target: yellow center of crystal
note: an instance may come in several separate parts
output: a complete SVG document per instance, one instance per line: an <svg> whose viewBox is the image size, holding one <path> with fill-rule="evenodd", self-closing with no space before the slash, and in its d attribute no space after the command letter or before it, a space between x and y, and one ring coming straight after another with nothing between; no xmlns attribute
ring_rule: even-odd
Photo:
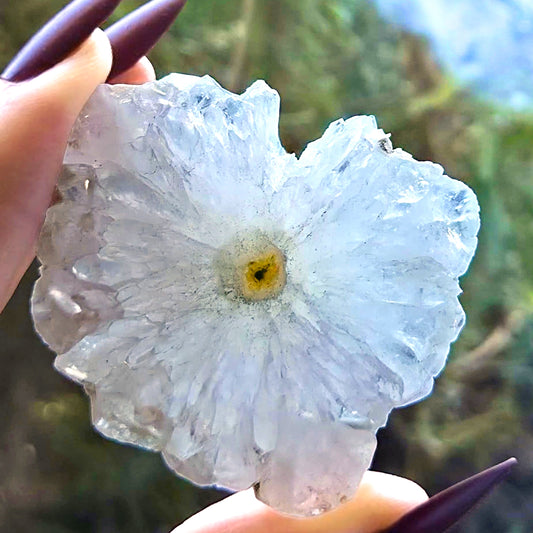
<svg viewBox="0 0 533 533"><path fill-rule="evenodd" d="M245 299L251 301L258 301L273 298L279 295L286 283L285 264L285 260L283 255L279 249L271 245L260 253L247 258L243 261L239 269L241 272L240 287L240 292Z"/></svg>

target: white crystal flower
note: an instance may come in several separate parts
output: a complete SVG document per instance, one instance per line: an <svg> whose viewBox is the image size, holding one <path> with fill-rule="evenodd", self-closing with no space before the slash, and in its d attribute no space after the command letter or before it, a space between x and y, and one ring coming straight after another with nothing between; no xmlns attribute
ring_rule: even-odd
<svg viewBox="0 0 533 533"><path fill-rule="evenodd" d="M474 252L479 221L477 200L469 187L444 175L440 165L418 162L392 146L371 116L333 122L321 139L310 144L299 159L286 153L278 139L279 96L263 82L257 82L241 96L227 92L209 77L175 75L141 87L101 86L75 127L59 186L63 201L48 211L38 254L43 265L32 303L37 330L59 355L55 366L85 387L92 400L94 426L108 437L159 451L173 470L199 484L213 483L239 489L255 485L259 498L281 510L296 514L314 514L331 508L352 495L375 450L375 431L384 424L391 409L427 396L464 321L458 277L465 272Z"/></svg>

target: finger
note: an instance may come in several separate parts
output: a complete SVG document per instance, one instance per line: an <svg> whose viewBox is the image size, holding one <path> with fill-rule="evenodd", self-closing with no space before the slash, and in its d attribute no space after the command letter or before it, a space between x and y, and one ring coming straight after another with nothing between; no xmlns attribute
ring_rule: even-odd
<svg viewBox="0 0 533 533"><path fill-rule="evenodd" d="M97 86L105 81L103 76L110 71L112 63L112 54L109 41L101 30L95 30L89 39L73 54L63 61L32 80L20 85L25 91L24 98L29 100L25 102L31 113L39 112L48 119L58 114L68 122L73 123L83 107ZM54 115L49 111L49 105L53 107ZM66 134L70 132L70 125Z"/></svg>
<svg viewBox="0 0 533 533"><path fill-rule="evenodd" d="M417 484L410 480L400 477L384 473L369 471L365 475L361 484L354 498L336 510L316 518L317 529L312 531L338 531L354 533L373 533L381 531L391 525L407 512L428 499L426 492Z"/></svg>
<svg viewBox="0 0 533 533"><path fill-rule="evenodd" d="M50 202L62 161L70 130L82 108L96 87L105 80L111 68L112 54L108 39L97 29L78 50L59 64L33 79L16 85L3 82L0 86L0 182L0 311L4 306L33 257L35 245L46 210Z"/></svg>
<svg viewBox="0 0 533 533"><path fill-rule="evenodd" d="M184 7L186 0L151 0L105 30L112 45L114 56L114 60L110 79L114 78L135 64L139 58L145 56L166 32Z"/></svg>
<svg viewBox="0 0 533 533"><path fill-rule="evenodd" d="M51 19L31 38L10 63L2 74L3 79L15 82L27 80L47 70L59 62L80 46L111 14L120 2L120 0L73 0Z"/></svg>
<svg viewBox="0 0 533 533"><path fill-rule="evenodd" d="M354 498L335 510L320 516L306 519L294 518L279 514L256 499L252 490L245 491L236 494L208 508L185 522L173 531L176 533L376 533L391 525L408 511L427 499L425 491L415 483L403 478L376 472L367 472Z"/></svg>
<svg viewBox="0 0 533 533"><path fill-rule="evenodd" d="M138 85L146 82L153 81L156 79L155 71L150 61L145 56L132 67L123 73L110 80L109 83L114 84L125 84Z"/></svg>

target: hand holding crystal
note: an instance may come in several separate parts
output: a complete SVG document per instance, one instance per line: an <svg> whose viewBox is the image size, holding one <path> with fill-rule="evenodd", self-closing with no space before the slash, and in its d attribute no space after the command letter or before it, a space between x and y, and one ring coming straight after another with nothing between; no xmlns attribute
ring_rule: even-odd
<svg viewBox="0 0 533 533"><path fill-rule="evenodd" d="M57 177L60 170L70 130L81 110L96 87L106 80L111 66L111 51L108 40L98 29L77 51L59 64L31 80L16 84L0 79L0 173L0 308L4 307L35 254L35 246L46 211L52 199ZM361 524L361 531L375 531L389 519L389 523L425 498L425 493L419 487L408 480L372 473L367 476L355 500L342 509L318 520L296 520L279 515L257 500L250 491L240 493L194 517L177 531L219 531L223 524L233 523L236 531L285 531L287 526L296 531L341 531L345 524ZM153 69L147 60L143 59L131 69L113 81L135 84L154 79ZM370 526L369 513L373 515ZM380 517L375 515L378 508Z"/></svg>
<svg viewBox="0 0 533 533"><path fill-rule="evenodd" d="M34 254L34 247L68 145L65 170L57 188L62 202L50 211L41 241L42 277L34 294L33 309L37 329L59 356L55 365L74 379L86 384L95 378L97 351L87 368L80 365L78 350L95 349L108 339L97 334L100 325L110 325L111 340L131 338L132 345L124 346L110 384L101 379L92 401L95 426L106 436L161 451L170 467L200 484L218 483L238 490L256 485L258 498L287 513L316 515L345 502L335 512L307 520L284 517L258 502L250 491L240 493L183 524L179 532L240 531L381 531L426 496L420 488L407 480L372 473L366 474L356 497L348 502L370 461L377 431L392 406L411 402L426 394L465 318L457 301L457 277L465 271L474 249L478 224L476 199L464 186L442 175L442 168L416 162L400 151L395 151L370 116L332 123L322 140L312 143L299 161L282 150L276 134L278 98L265 84L257 83L241 96L227 94L212 80L177 75L140 91L150 104L146 106L126 88L99 90L70 132L86 101L101 82L122 72L137 60L121 61L132 53L120 38L133 28L130 19L107 33L113 45L114 62L106 38L98 31L72 55L54 67L33 72L31 82L0 85L0 118L5 124L0 153L0 260L0 306L4 305ZM170 228L173 251L179 250L169 280L158 278L168 271L124 274L148 281L142 287L182 287L192 260L195 272L211 273L202 285L207 291L216 277L218 290L204 295L222 306L253 342L267 331L257 329L250 310L267 311L287 335L283 355L306 352L305 364L295 366L296 397L284 395L301 416L285 410L264 411L270 400L236 421L217 401L217 414L224 425L194 452L188 440L200 437L182 421L172 428L165 403L168 368L145 368L137 357L148 343L155 349L162 332L135 341L140 326L129 306L136 303L113 285L118 273L139 260L128 256L132 228L119 225L124 217L143 235L148 258L142 265L153 267ZM350 312L338 316L338 281L325 275L333 270L348 257L349 271L373 273L378 259L378 283L375 287L378 308L390 307L389 319L400 318L394 343L383 343L391 335L377 336L378 345L351 342L341 331L357 339L358 321L336 328L348 317L358 317L359 299L370 289L359 274L350 286ZM300 393L309 374L304 371L310 359L332 353L324 332L310 340L310 308L301 305L319 296L315 287L325 287L318 311L336 326L326 329L340 358L331 361L335 381L322 383L325 405L312 406ZM370 185L378 206L361 218L358 234L350 198L357 183ZM142 390L116 404L114 396L128 376L123 363L140 364L136 377ZM240 154L265 170L262 183L241 175L246 165L219 159L225 153ZM113 81L141 83L155 78L146 59ZM189 356L198 346L184 346L175 330L165 329L172 360ZM190 419L193 429L211 412L189 395ZM171 4L174 15L184 1L156 0L143 9L144 18ZM413 354L430 369L423 383L410 379ZM392 219L394 234L378 258L368 237L390 233ZM115 140L129 155L125 158L103 134L106 130L134 136ZM341 220L355 228L352 239L341 239L336 229ZM255 136L272 152L264 162L259 150L249 154ZM445 310L429 289L437 283L447 293ZM364 152L378 170L371 181L359 155ZM198 134L221 128L222 147ZM225 376L250 374L240 358ZM227 224L236 209L248 226L240 229ZM313 450L294 449L296 434L301 442L316 441ZM146 204L157 209L148 220L135 206ZM354 268L350 243L363 239ZM311 210L292 213L298 195ZM207 239L213 246L187 251L191 243ZM350 354L348 377L335 366ZM163 114L158 101L166 90L183 102L167 97ZM264 349L257 348L245 361L262 361ZM202 234L195 241L181 241L191 228ZM408 303L409 321L392 312ZM441 320L444 336L432 336L436 319ZM429 331L421 330L418 306L423 310ZM269 218L286 223L276 231L266 224ZM72 264L73 279L64 279L64 263ZM237 172L221 173L222 164L235 164ZM115 368L104 345L105 368ZM218 228L236 229L224 241ZM319 243L338 243L317 255ZM215 442L219 453L211 458L207 444ZM242 204L234 205L235 191L245 194ZM195 217L209 205L217 205L198 221ZM303 266L315 265L311 276L303 277ZM248 421L253 423L254 448L250 444ZM104 208L121 211L99 219ZM160 199L155 193L170 186L171 192ZM77 4L93 9L96 4L78 0ZM137 153L150 153L154 156L140 161ZM168 325L176 318L156 315ZM227 223L208 226L217 216ZM106 256L118 250L119 263ZM199 380L182 376L185 386ZM235 435L231 420L245 433ZM205 258L220 248L204 269ZM160 33L162 21L148 33ZM313 215L326 202L320 219ZM98 256L86 255L97 244ZM117 1L101 0L106 9ZM117 247L107 240L120 236ZM294 462L288 472L284 466L289 459ZM130 203L133 192L142 198ZM143 51L153 39L147 35ZM404 279L412 270L418 277ZM97 261L107 257L104 269ZM183 228L186 213L192 217ZM247 395L238 402L247 406ZM425 338L423 346L412 342Z"/></svg>
<svg viewBox="0 0 533 533"><path fill-rule="evenodd" d="M58 174L60 170L70 130L81 110L97 86L105 81L111 68L112 58L109 42L101 30L97 30L77 51L51 69L28 81L17 83L0 80L0 208L0 311L4 307L27 268L35 256L35 246L46 211L51 201ZM153 70L148 60L144 59L114 81L128 83L141 83L154 78Z"/></svg>
<svg viewBox="0 0 533 533"><path fill-rule="evenodd" d="M0 79L0 170L0 308L4 307L35 254L35 246L46 211L51 201L71 128L84 105L96 87L106 80L111 66L111 51L108 40L98 29L77 51L56 66L31 80L15 84ZM325 519L305 521L286 518L256 500L250 491L238 494L198 515L179 528L178 531L220 531L221 524L231 522L241 531L265 528L276 531L286 527L287 521L296 523L294 531L332 531L336 524L340 527L348 517L351 525L367 521L368 512L360 513L362 508L375 510L378 502L381 519L371 520L374 526L383 525L385 516L396 517L425 498L424 492L410 481L390 477L373 474L369 474L356 500L344 509L330 515ZM134 84L154 79L153 69L147 60L143 60L113 81ZM390 492L395 487L394 491L402 495L400 500ZM406 484L400 490L396 490L398 483Z"/></svg>

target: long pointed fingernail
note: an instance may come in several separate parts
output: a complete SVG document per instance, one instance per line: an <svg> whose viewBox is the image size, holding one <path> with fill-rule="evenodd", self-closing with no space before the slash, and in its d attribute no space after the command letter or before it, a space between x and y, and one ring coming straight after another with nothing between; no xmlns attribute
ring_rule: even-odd
<svg viewBox="0 0 533 533"><path fill-rule="evenodd" d="M22 49L10 63L2 74L2 78L8 81L17 82L23 81L34 77L55 65L66 57L85 41L98 26L104 22L122 0L75 0L64 8L39 30Z"/></svg>
<svg viewBox="0 0 533 533"><path fill-rule="evenodd" d="M485 496L500 482L509 474L512 468L517 462L516 458L512 458L481 472L465 480L450 487L434 496L408 513L383 533L442 533L459 520L480 500Z"/></svg>
<svg viewBox="0 0 533 533"><path fill-rule="evenodd" d="M136 62L150 51L172 24L186 3L186 0L152 0L122 19L105 31L110 40L113 50L113 67L108 79L112 79L132 67Z"/></svg>

